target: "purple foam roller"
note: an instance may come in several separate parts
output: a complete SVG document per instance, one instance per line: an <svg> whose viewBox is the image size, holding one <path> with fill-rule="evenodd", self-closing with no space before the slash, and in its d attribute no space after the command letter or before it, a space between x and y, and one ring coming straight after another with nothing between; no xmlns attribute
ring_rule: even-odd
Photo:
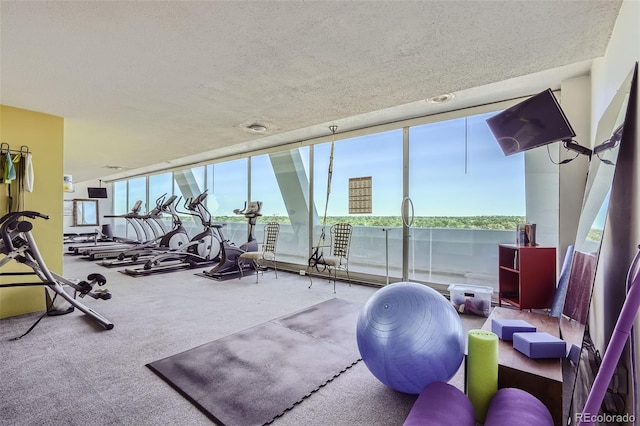
<svg viewBox="0 0 640 426"><path fill-rule="evenodd" d="M471 403L467 396L459 389L447 383L439 381L435 381L426 386L419 395L403 425L404 426L423 426L427 425L450 426L475 426L475 418L473 408Z"/></svg>
<svg viewBox="0 0 640 426"><path fill-rule="evenodd" d="M492 399L489 405L485 422L485 426L550 426L554 425L553 419L547 407L538 399L524 390L513 388L504 388L499 390Z"/></svg>

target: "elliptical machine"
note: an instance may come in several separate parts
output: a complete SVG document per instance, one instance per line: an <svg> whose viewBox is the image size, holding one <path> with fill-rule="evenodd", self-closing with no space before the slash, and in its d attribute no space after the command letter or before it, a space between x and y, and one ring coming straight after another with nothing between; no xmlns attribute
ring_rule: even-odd
<svg viewBox="0 0 640 426"><path fill-rule="evenodd" d="M194 198L185 201L186 212L179 212L199 218L204 228L203 231L194 236L187 244L181 245L179 249L160 253L145 262L142 268L127 268L121 271L126 274L132 276L142 276L157 273L171 272L194 267L205 264L211 264L219 259L221 241L220 243L218 235L213 229L214 225L211 224L211 215L205 205L205 200L207 196L207 191Z"/></svg>
<svg viewBox="0 0 640 426"><path fill-rule="evenodd" d="M178 250L184 245L189 243L189 237L173 204L179 202L179 198L175 195L170 196L166 201L164 200L165 194L160 199L157 209L159 214L154 216L154 219L163 213L169 213L172 218L172 230L164 233L153 240L133 247L118 254L117 260L121 263L114 262L114 266L123 266L126 264L144 263L148 257L166 252ZM122 263L128 256L132 260L126 263ZM107 262L103 262L101 266L112 266Z"/></svg>
<svg viewBox="0 0 640 426"><path fill-rule="evenodd" d="M247 242L243 244L239 247L224 237L222 231L223 224L212 224L222 242L221 247L221 254L219 263L213 268L207 271L202 274L207 277L220 280L234 277L240 274L240 267L247 269L251 266L247 264L239 265L238 258L242 253L258 251L258 243L254 235L254 230L258 217L262 216L261 211L263 202L259 201L253 201L249 202L245 202L243 209L235 209L233 214L242 215L248 219L249 228Z"/></svg>

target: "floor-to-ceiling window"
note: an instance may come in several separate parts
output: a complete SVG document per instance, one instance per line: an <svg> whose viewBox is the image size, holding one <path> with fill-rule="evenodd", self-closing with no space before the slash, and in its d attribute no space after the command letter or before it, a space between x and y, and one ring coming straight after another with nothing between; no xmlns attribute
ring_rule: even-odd
<svg viewBox="0 0 640 426"><path fill-rule="evenodd" d="M200 166L174 172L173 176L174 194L181 198L184 206L185 203L194 204L189 202L197 198L200 194L204 192L205 184L205 166ZM203 220L208 221L207 213L196 209L190 210L185 208L181 210L190 214L182 214L182 223L187 232L191 236L196 235L204 229Z"/></svg>
<svg viewBox="0 0 640 426"><path fill-rule="evenodd" d="M149 210L149 206L147 202L147 194L146 177L136 177L138 178L128 179L128 198L130 206L128 207L131 208L138 201L142 201L140 214L144 214Z"/></svg>
<svg viewBox="0 0 640 426"><path fill-rule="evenodd" d="M129 210L128 200L127 195L127 181L125 180L114 182L113 187L112 195L113 203L113 215L122 215L126 214Z"/></svg>
<svg viewBox="0 0 640 426"><path fill-rule="evenodd" d="M150 175L148 178L148 188L149 198L150 202L154 202L162 197L169 197L174 194L173 185L173 175L170 171L162 174Z"/></svg>
<svg viewBox="0 0 640 426"><path fill-rule="evenodd" d="M354 226L349 257L349 271L380 275L385 271L387 253L385 244L386 232L391 240L390 248L388 252L390 268L396 270L401 263L402 251L398 249L398 242L401 242L401 230L400 209L403 191L403 136L402 129L372 134L336 141L334 147L331 186L327 205L327 188L331 150L331 141L314 146L314 197L317 214L314 229L314 244L318 244L326 206L327 216L325 233L329 244L329 229L332 224L339 222L346 222Z"/></svg>
<svg viewBox="0 0 640 426"><path fill-rule="evenodd" d="M131 213L134 206L140 200L140 210L137 214L142 214L146 213L147 205L147 179L145 176L129 179L121 186L116 186L114 190L114 214L121 216ZM114 220L112 229L114 236L129 239L136 241L143 241L151 239L152 235L150 231L142 225L142 221L133 219L118 218ZM123 190L126 191L123 197ZM124 208L126 202L126 208Z"/></svg>
<svg viewBox="0 0 640 426"><path fill-rule="evenodd" d="M173 177L174 193L180 196L184 199L188 199L195 198L203 192L205 188L205 166L200 166L187 169L180 170L173 173Z"/></svg>
<svg viewBox="0 0 640 426"><path fill-rule="evenodd" d="M149 203L155 205L158 203L162 203L168 200L173 194L173 175L171 172L161 173L162 174L150 175L148 178L148 193ZM171 215L163 214L157 220L162 221L165 227L165 230L170 230L172 227L172 219ZM173 204L173 208L178 207L177 200Z"/></svg>
<svg viewBox="0 0 640 426"><path fill-rule="evenodd" d="M127 181L125 180L114 182L112 194L113 204L113 216L122 216L129 212L130 208L128 198ZM126 236L127 227L124 219L120 219L116 220L109 218L109 222L104 224L109 225L109 230L112 236Z"/></svg>
<svg viewBox="0 0 640 426"><path fill-rule="evenodd" d="M467 282L482 284L495 284L497 244L515 241L515 224L525 219L525 163L523 154L505 157L486 125L485 119L495 113L483 113L438 121L437 117L400 123L395 129L369 133L359 131L357 136L335 135L330 193L327 199L327 188L332 136L310 147L288 147L263 154L150 176L147 190L144 178L128 179L128 188L117 182L114 188L114 197L126 198L131 203L147 191L149 200L153 200L171 186L174 194L188 198L207 190L206 206L216 222L222 222L224 237L239 246L247 241L247 219L233 211L242 208L247 200L264 202L255 235L260 242L264 223L273 220L280 222L279 260L305 266L310 248L318 244L326 209L325 244L330 244L329 228L336 222L350 222L354 227L349 263L350 271L383 284L387 273L393 281L402 278L440 284ZM401 204L406 206L405 195L410 196L414 220L409 228L401 219ZM313 224L311 239L309 235L310 219Z"/></svg>
<svg viewBox="0 0 640 426"><path fill-rule="evenodd" d="M247 241L247 231L246 220L243 216L234 214L235 209L242 209L247 199L248 189L248 162L246 158L217 163L207 166L207 186L208 192L207 207L213 216L213 222L221 222L226 225L221 229L227 239L239 245Z"/></svg>
<svg viewBox="0 0 640 426"><path fill-rule="evenodd" d="M304 147L251 157L251 199L263 202L262 212L263 216L259 219L256 234L258 241L262 241L264 224L274 220L280 224L280 233L277 247L278 259L296 263L305 263L308 250L309 172L308 164L309 158L309 147Z"/></svg>
<svg viewBox="0 0 640 426"><path fill-rule="evenodd" d="M525 216L525 186L524 153L505 157L489 130L484 120L493 114L483 114L411 127L409 131L409 191L415 210L415 217L410 234L409 267L409 278L439 283L457 282L461 280L485 283L495 283L497 244L514 242L516 224L523 221Z"/></svg>

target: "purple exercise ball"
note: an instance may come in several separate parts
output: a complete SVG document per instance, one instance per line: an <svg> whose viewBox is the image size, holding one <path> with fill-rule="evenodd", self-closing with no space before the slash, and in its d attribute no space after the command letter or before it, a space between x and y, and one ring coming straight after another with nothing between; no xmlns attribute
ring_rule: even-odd
<svg viewBox="0 0 640 426"><path fill-rule="evenodd" d="M384 287L376 292L366 303L358 318L357 327L357 343L360 354L367 367L376 378L389 387L400 392L411 394L419 394L426 386L435 381L447 382L455 375L463 361L465 344L465 332L460 317L445 297L435 290L425 285L411 282L399 282Z"/></svg>

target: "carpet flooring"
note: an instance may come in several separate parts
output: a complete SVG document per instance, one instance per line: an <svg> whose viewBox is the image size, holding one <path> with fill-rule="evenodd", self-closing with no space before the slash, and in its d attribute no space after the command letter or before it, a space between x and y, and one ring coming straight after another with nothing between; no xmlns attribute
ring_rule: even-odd
<svg viewBox="0 0 640 426"><path fill-rule="evenodd" d="M203 426L212 425L212 420L149 369L146 364L177 354L338 297L362 306L376 292L377 288L337 282L337 294L333 294L333 283L319 278L310 289L308 277L279 271L277 279L272 271L262 274L257 285L253 276L221 282L200 277L191 270L134 279L113 269L106 268L66 255L63 276L73 279L84 279L89 273L100 272L107 278L107 288L114 294L111 300L82 300L116 324L113 330L104 330L78 312L56 317L45 317L29 335L17 341L11 339L27 330L42 313L38 312L0 320L0 426L65 425L117 426L122 425L151 426L165 425ZM393 391L376 379L361 361L273 421L273 426L327 425L344 426L401 426L417 396ZM480 327L486 318L461 314L465 329ZM450 382L462 390L464 384L462 367Z"/></svg>

